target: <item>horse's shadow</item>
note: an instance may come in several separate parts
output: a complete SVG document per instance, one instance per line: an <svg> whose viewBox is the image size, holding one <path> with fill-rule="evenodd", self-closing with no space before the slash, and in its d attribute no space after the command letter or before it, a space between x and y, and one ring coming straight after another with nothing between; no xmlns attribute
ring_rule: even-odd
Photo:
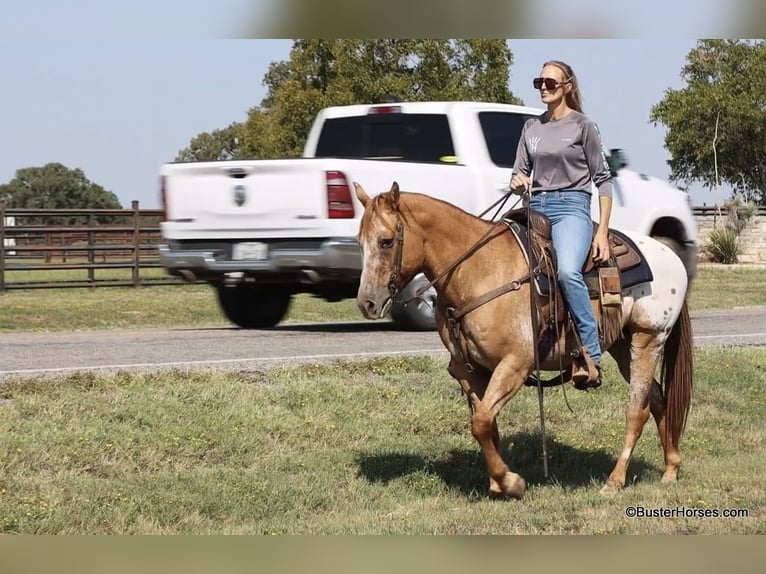
<svg viewBox="0 0 766 574"><path fill-rule="evenodd" d="M501 455L513 471L520 473L530 485L558 484L566 488L590 487L595 483L604 482L616 463L615 456L603 450L587 450L552 441L555 437L548 435L547 443L549 479L544 478L541 438L539 434L523 432L501 439ZM486 492L488 478L484 459L477 444L476 450L456 449L441 457L427 457L410 453L362 453L357 456L358 476L374 483L387 483L411 474L424 472L436 475L450 488L470 497ZM629 479L644 480L661 472L658 467L639 458L631 458Z"/></svg>

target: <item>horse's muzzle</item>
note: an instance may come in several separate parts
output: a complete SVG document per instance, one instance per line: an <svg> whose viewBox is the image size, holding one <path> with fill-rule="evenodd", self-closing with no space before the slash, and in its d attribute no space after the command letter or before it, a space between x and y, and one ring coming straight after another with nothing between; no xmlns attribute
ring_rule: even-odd
<svg viewBox="0 0 766 574"><path fill-rule="evenodd" d="M361 298L357 298L357 305L365 318L372 320L379 319L387 315L393 302L392 298L387 296L381 303L372 299Z"/></svg>

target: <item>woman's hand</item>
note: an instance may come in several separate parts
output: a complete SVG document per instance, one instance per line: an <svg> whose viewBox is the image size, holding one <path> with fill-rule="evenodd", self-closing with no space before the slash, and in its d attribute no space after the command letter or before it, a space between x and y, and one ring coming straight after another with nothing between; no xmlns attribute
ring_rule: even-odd
<svg viewBox="0 0 766 574"><path fill-rule="evenodd" d="M530 178L522 173L516 172L512 175L510 183L510 188L513 193L520 195L522 194L531 186L532 182Z"/></svg>
<svg viewBox="0 0 766 574"><path fill-rule="evenodd" d="M608 238L608 229L604 229L598 228L593 238L592 249L592 257L595 263L603 263L608 261L610 257L610 248Z"/></svg>

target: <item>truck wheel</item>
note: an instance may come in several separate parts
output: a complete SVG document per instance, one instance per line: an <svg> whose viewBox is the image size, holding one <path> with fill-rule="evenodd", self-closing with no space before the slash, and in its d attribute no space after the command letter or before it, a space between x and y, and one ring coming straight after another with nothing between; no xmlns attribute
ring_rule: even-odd
<svg viewBox="0 0 766 574"><path fill-rule="evenodd" d="M436 302L436 293L432 286L421 297L410 302L406 307L399 303L394 303L391 308L390 314L395 326L403 330L418 330L423 331L436 329L434 310ZM415 277L401 292L400 299L405 301L412 297L417 290L428 283L427 279L422 274Z"/></svg>
<svg viewBox="0 0 766 574"><path fill-rule="evenodd" d="M244 283L230 286L216 285L219 305L225 316L233 323L242 328L249 329L256 329L272 327L279 323L287 314L291 300L291 296L289 292L278 286L249 284Z"/></svg>

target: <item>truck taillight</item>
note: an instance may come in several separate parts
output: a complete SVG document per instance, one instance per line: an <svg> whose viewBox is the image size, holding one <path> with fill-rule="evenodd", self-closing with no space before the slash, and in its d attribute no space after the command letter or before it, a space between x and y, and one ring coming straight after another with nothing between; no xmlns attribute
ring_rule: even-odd
<svg viewBox="0 0 766 574"><path fill-rule="evenodd" d="M341 219L354 218L354 210L349 183L344 173L339 171L326 171L326 176L328 219Z"/></svg>
<svg viewBox="0 0 766 574"><path fill-rule="evenodd" d="M167 204L166 181L166 176L161 174L160 179L160 205L162 212L162 221L167 221Z"/></svg>
<svg viewBox="0 0 766 574"><path fill-rule="evenodd" d="M378 115L383 114L390 114L401 113L402 108L398 105L381 105L377 106L369 107L368 114Z"/></svg>

